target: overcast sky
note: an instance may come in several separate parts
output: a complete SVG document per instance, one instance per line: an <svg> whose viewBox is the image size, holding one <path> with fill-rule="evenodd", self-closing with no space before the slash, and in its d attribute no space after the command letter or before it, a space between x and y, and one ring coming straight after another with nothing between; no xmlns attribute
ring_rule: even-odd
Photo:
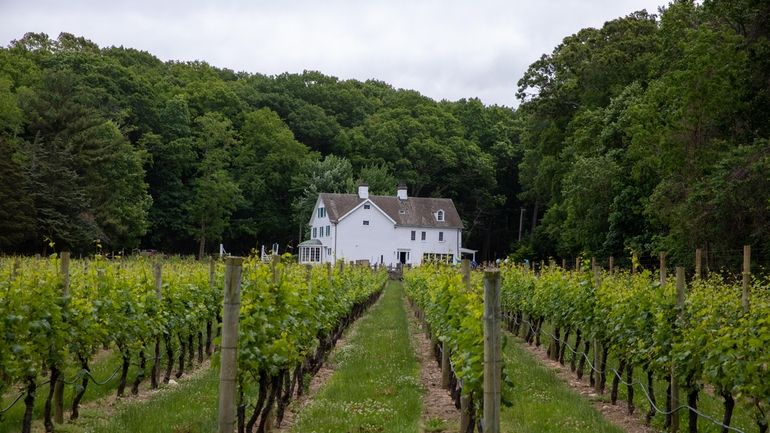
<svg viewBox="0 0 770 433"><path fill-rule="evenodd" d="M384 0L366 1L252 0L208 2L195 0L77 1L0 0L0 44L4 45L28 32L43 32L54 38L62 31L85 37L102 46L124 46L148 51L163 60L203 60L213 65L243 71L270 74L315 70L341 78L382 80L398 88L415 89L436 100L477 97L487 104L518 105L515 95L516 83L528 66L542 54L550 52L565 37L585 27L599 27L606 21L644 8L653 14L667 0L498 0L456 1Z"/></svg>

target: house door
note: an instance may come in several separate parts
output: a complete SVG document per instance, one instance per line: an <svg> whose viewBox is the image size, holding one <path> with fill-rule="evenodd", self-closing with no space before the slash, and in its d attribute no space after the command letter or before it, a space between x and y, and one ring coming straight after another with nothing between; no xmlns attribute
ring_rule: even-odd
<svg viewBox="0 0 770 433"><path fill-rule="evenodd" d="M400 251L399 254L399 262L402 264L406 264L407 260L407 252L405 251Z"/></svg>

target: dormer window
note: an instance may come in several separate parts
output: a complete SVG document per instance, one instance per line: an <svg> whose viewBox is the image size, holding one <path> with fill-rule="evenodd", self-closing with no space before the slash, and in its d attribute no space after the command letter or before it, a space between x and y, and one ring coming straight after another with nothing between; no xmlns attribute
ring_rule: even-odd
<svg viewBox="0 0 770 433"><path fill-rule="evenodd" d="M369 209L371 208L370 204L366 204L362 207L364 207L364 209Z"/></svg>
<svg viewBox="0 0 770 433"><path fill-rule="evenodd" d="M443 222L445 219L444 211L442 210L438 210L437 214L436 212L436 217L437 221Z"/></svg>

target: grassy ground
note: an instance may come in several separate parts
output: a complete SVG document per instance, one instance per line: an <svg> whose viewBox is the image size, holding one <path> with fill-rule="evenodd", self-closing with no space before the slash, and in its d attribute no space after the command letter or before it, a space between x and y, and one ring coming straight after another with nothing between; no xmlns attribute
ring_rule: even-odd
<svg viewBox="0 0 770 433"><path fill-rule="evenodd" d="M330 360L337 368L335 373L315 397L312 403L299 414L299 418L292 431L298 433L380 432L417 432L421 411L421 388L418 365L410 342L407 319L402 300L403 293L400 283L390 282L382 298L357 324L345 344L334 353Z"/></svg>
<svg viewBox="0 0 770 433"><path fill-rule="evenodd" d="M117 350L108 350L100 353L90 364L92 375L101 385L89 382L81 402L80 417L87 417L89 412L85 407L89 403L115 394L119 383L120 375L119 369L122 363L122 358ZM0 418L0 433L13 433L20 431L25 407L22 399ZM49 391L49 385L40 386L37 390L33 415L33 419L38 421L42 420L44 403ZM75 384L68 384L64 389L64 397L65 423L62 427L66 429L70 414L72 400L76 392ZM136 364L137 360L133 360L129 370L125 395L129 396L131 392L131 386L140 369ZM70 362L65 372L65 377L68 381L74 378L79 370L74 362ZM165 349L162 345L161 371L159 379L162 379L166 364ZM18 393L8 393L3 400L3 406L9 403ZM150 384L149 376L141 384L140 389L149 388ZM148 358L147 375L151 366L151 360ZM196 358L193 368L197 368L197 351ZM186 359L186 369L191 368ZM174 374L178 364L174 362ZM40 383L48 378L39 378ZM79 380L76 385L81 385Z"/></svg>
<svg viewBox="0 0 770 433"><path fill-rule="evenodd" d="M92 363L91 368L93 376L100 381L105 381L122 365L122 360L117 350L107 353L97 361ZM5 413L0 421L0 433L10 433L20 431L25 408L22 396L22 401L17 402L15 406ZM120 376L119 371L110 381L100 386L89 382L82 400L83 404L116 392ZM34 419L42 418L45 400L49 392L48 384L38 387L37 391L33 415ZM69 418L72 399L75 393L75 387L67 385L64 389L64 397L65 419ZM65 378L69 380L75 377L78 371L76 365L71 364L65 372ZM129 370L129 377L131 382L135 378L137 369L133 366ZM130 393L130 382L125 392ZM8 393L14 398L16 397L17 393ZM5 398L3 405L8 404L9 400ZM40 383L48 379L41 378Z"/></svg>
<svg viewBox="0 0 770 433"><path fill-rule="evenodd" d="M62 432L83 433L121 433L125 432L148 433L205 433L217 431L218 368L208 368L198 376L182 383L175 387L163 389L150 399L125 402L112 413L101 408L86 410L82 416L83 420L76 425L70 425Z"/></svg>
<svg viewBox="0 0 770 433"><path fill-rule="evenodd" d="M708 414L720 421L724 412L723 400L710 392L702 390L699 395L698 408L702 413ZM735 408L731 426L747 432L757 431L757 427L752 416L752 409L737 401ZM635 368L634 372L635 394L634 402L639 416L646 414L650 407L639 382L643 383L646 390L646 374L642 368ZM618 369L618 359L611 354L608 361L606 392L599 398L603 401L610 402L610 393L612 381L614 374L609 368ZM654 386L657 405L661 410L665 410L665 399L667 384L664 380L656 380ZM708 420L700 418L698 422L699 432L704 433L721 433L720 427ZM682 411L680 415L680 431L688 431L689 427L688 412ZM545 324L541 344L547 348L551 341L547 334L553 332L553 328ZM627 397L627 387L621 382L618 395L618 404L624 405ZM664 415L658 414L652 419L652 425L662 431L664 423ZM686 391L680 390L680 403L686 403ZM575 339L574 332L569 339L569 343L574 349ZM565 359L568 365L572 353L568 349ZM584 381L590 372L586 362ZM587 358L593 363L593 351L591 350Z"/></svg>
<svg viewBox="0 0 770 433"><path fill-rule="evenodd" d="M518 342L510 336L503 351L507 371L514 384L513 403L512 407L503 409L501 416L501 431L509 433L622 433L622 430L609 423L592 406L590 402L572 390L549 369L520 347Z"/></svg>

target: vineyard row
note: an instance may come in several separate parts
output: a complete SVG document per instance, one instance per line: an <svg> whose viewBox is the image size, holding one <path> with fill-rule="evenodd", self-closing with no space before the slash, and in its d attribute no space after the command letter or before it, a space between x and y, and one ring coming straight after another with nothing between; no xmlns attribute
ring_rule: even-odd
<svg viewBox="0 0 770 433"><path fill-rule="evenodd" d="M736 430L730 425L735 405L739 404L752 412L759 432L767 432L770 415L770 327L770 281L755 279L749 291L744 284L730 282L715 274L707 279L696 278L686 285L683 268L677 269L677 278L657 277L650 272L605 272L597 268L569 272L555 266L546 266L537 274L523 267L505 265L502 269L502 314L510 331L537 345L548 324L552 330L549 357L564 363L568 348L575 352L570 366L579 378L583 376L587 360L590 367L590 378L598 393L605 393L608 370L614 371L611 397L614 405L620 382L629 384L628 411L634 412L633 374L636 367L647 375L646 397L651 407L648 420L658 413L665 414L665 427L675 431L678 427L678 410L689 411L689 432L698 432L698 395L707 386L724 401L724 414L718 424L723 431ZM472 415L480 411L479 397L483 391L484 340L482 327L483 305L480 272L462 274L452 267L440 266L422 266L405 274L407 294L434 337L436 346L446 351L456 379L451 386L460 408L463 396L471 400ZM657 409L653 385L658 378L668 383L664 410ZM503 367L503 401L510 400L513 389ZM678 388L686 394L686 403L678 404ZM618 359L618 369L608 368L608 359ZM573 337L574 346L565 345ZM471 425L464 433L474 431Z"/></svg>
<svg viewBox="0 0 770 433"><path fill-rule="evenodd" d="M46 431L54 431L54 421L63 422L62 390L65 385L76 387L70 418L78 418L78 405L88 386L92 360L104 349L116 350L122 359L117 395L124 395L130 364L138 365L138 375L133 379L132 392L136 393L140 384L149 378L153 389L170 380L174 364L178 360L177 378L184 373L186 357L192 364L196 344L199 363L219 342L219 330L222 318L225 265L216 261L206 263L187 260L156 260L136 258L111 261L100 258L72 261L66 253L46 259L18 258L0 258L0 339L0 397L15 389L22 392L25 409L21 429L23 433L30 432L35 402L39 387L50 382L43 415ZM380 293L385 277L383 272L372 273L368 268L307 268L277 259L267 266L257 259L247 259L243 265L238 378L240 430L251 432L259 420L258 430L263 432L277 411L279 421L290 395L286 382L301 392L304 374L316 372L323 357L343 330ZM75 380L66 380L61 373L74 365L80 370ZM243 422L246 406L255 408L247 422Z"/></svg>

